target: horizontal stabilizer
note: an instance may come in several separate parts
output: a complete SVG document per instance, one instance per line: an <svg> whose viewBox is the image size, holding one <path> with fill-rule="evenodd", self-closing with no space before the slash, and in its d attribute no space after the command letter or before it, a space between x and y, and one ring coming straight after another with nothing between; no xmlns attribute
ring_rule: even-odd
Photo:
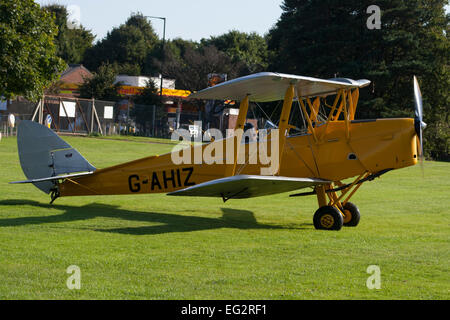
<svg viewBox="0 0 450 320"><path fill-rule="evenodd" d="M313 186L331 183L328 181L319 179L301 178L296 178L276 176L244 175L238 175L214 180L203 183L174 192L168 193L168 195L175 196L215 197L222 197L225 201L229 199L242 199L280 193L291 191Z"/></svg>
<svg viewBox="0 0 450 320"><path fill-rule="evenodd" d="M65 175L54 176L45 178L33 179L29 180L19 181L10 182L10 184L19 184L32 183L36 183L50 181L54 181L66 179L70 178L74 178L89 175L95 173L93 172L84 172L86 173L81 173Z"/></svg>

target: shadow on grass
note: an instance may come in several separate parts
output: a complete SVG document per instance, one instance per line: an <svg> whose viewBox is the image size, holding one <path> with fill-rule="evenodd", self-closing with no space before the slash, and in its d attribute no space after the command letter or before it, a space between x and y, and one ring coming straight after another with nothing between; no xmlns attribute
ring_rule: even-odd
<svg viewBox="0 0 450 320"><path fill-rule="evenodd" d="M261 224L257 222L252 212L247 210L238 210L227 208L221 208L222 212L222 217L218 218L212 218L174 214L151 212L142 212L123 209L117 206L101 204L91 204L79 207L75 206L43 204L35 201L23 200L4 200L0 202L0 206L10 206L25 205L48 209L57 209L65 212L58 215L34 216L5 219L0 219L0 227L7 227L76 221L93 219L97 217L116 218L131 221L136 221L154 223L160 223L160 225L112 229L95 229L95 231L135 235L151 235L176 232L188 232L223 228L248 229L302 229L298 227L293 228L273 225Z"/></svg>

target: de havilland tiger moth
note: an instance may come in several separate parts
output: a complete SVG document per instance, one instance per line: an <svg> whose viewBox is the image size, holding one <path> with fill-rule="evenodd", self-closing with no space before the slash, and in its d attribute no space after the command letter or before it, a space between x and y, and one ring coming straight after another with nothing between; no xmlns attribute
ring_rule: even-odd
<svg viewBox="0 0 450 320"><path fill-rule="evenodd" d="M360 212L356 205L349 201L364 182L372 180L389 171L414 165L423 158L422 133L426 125L423 121L422 99L417 79L413 79L415 102L415 118L375 119L355 119L360 90L371 83L367 80L353 80L345 78L323 79L268 72L263 72L231 80L191 94L189 98L207 100L233 100L239 103L239 112L234 132L231 136L203 144L189 144L186 148L164 155L152 156L106 168L98 169L91 165L82 155L54 133L51 129L32 121L21 121L18 127L18 150L21 165L27 180L11 183L31 183L44 192L51 195L52 202L59 197L101 195L113 195L165 193L171 196L194 197L218 197L224 201L256 197L311 188L310 192L294 193L289 196L316 195L318 202L318 209L313 216L314 228L325 230L339 230L344 226L357 226L360 220ZM282 100L282 109L278 124L257 140L246 142L244 128L250 103L258 103ZM292 109L296 104L305 124L303 131L296 134L292 133L296 127L289 123ZM269 163L261 156L252 162L247 150L260 153L264 148L271 151L270 157L277 160ZM192 161L198 155L219 153L223 151L226 156L198 161ZM173 162L175 156L190 161Z"/></svg>

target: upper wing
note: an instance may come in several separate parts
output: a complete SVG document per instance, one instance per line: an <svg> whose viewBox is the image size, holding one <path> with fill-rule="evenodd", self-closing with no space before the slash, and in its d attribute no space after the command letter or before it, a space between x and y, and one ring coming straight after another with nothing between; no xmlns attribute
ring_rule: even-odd
<svg viewBox="0 0 450 320"><path fill-rule="evenodd" d="M290 84L295 84L300 97L326 96L334 94L340 89L361 88L370 84L370 80L354 80L343 78L338 78L326 80L315 78L268 72L263 72L231 80L200 91L192 94L188 97L200 99L215 100L223 100L228 99L237 100L241 100L248 95L250 100L256 102L265 102L283 100L286 90Z"/></svg>
<svg viewBox="0 0 450 320"><path fill-rule="evenodd" d="M225 201L232 198L239 199L248 198L286 192L323 184L331 183L322 179L297 178L274 176L246 175L238 175L214 180L203 183L181 190L169 193L167 195L178 196L216 197L222 197Z"/></svg>

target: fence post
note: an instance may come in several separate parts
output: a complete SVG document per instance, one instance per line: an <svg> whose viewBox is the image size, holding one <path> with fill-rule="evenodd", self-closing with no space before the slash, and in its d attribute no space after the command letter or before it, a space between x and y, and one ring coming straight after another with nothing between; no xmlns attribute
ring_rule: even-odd
<svg viewBox="0 0 450 320"><path fill-rule="evenodd" d="M43 94L42 99L42 103L40 104L39 115L39 124L43 124L43 109L45 101L45 97Z"/></svg>
<svg viewBox="0 0 450 320"><path fill-rule="evenodd" d="M95 118L97 122L98 127L98 131L99 131L101 135L103 135L103 131L101 125L96 109L94 101L94 98L93 100L93 111ZM92 120L93 122L93 119Z"/></svg>
<svg viewBox="0 0 450 320"><path fill-rule="evenodd" d="M94 116L94 104L95 106L94 98L92 98L91 111L91 117L90 130L91 134L93 132Z"/></svg>
<svg viewBox="0 0 450 320"><path fill-rule="evenodd" d="M35 121L36 116L40 108L40 107L42 100L38 100L40 101L38 102L32 116L31 121Z"/></svg>

